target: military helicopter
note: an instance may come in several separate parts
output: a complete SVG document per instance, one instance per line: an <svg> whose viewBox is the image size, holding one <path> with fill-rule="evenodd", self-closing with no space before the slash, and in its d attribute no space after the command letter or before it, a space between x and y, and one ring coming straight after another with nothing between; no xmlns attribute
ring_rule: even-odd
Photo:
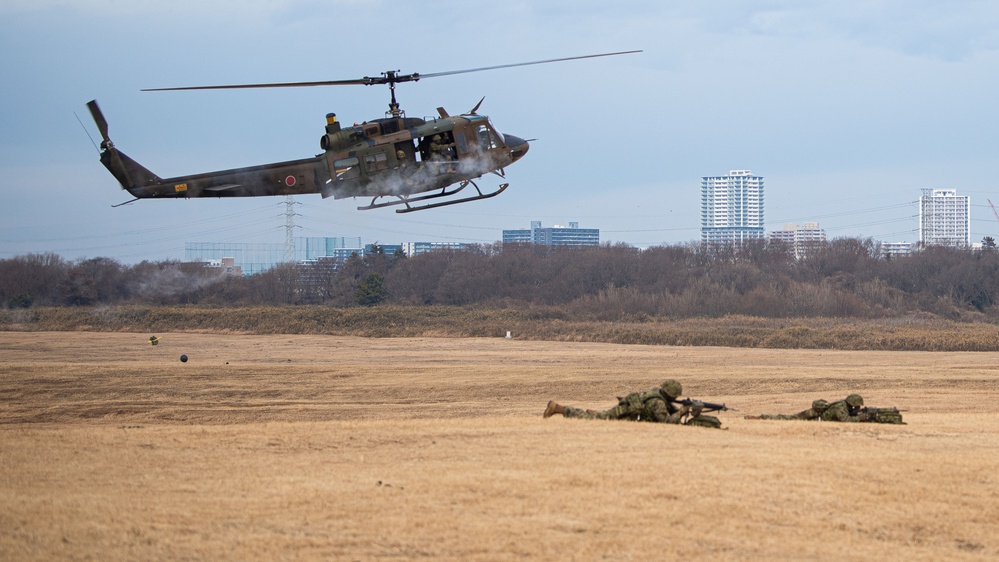
<svg viewBox="0 0 999 562"><path fill-rule="evenodd" d="M442 106L437 108L437 118L408 118L396 99L396 85L428 78L522 66L635 53L642 51L624 51L425 74L400 74L399 70L383 72L380 76L349 80L157 88L142 91L210 90L227 89L358 85L388 85L391 95L388 112L383 117L351 126L342 126L334 113L327 114L325 132L319 141L323 153L311 158L162 179L116 148L108 134L108 124L95 99L87 104L101 136L100 161L134 198L117 206L148 198L240 197L292 195L318 193L324 198L371 197L370 203L357 208L363 210L400 206L395 212L404 213L490 198L500 194L510 185L504 182L493 191L484 191L473 181L490 172L505 179L505 168L521 159L529 150L528 140L496 130L488 117L477 113L484 98L467 113L452 117ZM458 194L470 186L474 187L475 194Z"/></svg>

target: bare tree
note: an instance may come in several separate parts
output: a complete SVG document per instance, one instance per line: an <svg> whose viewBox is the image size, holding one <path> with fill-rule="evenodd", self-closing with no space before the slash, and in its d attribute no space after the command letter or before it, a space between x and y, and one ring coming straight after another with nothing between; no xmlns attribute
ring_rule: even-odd
<svg viewBox="0 0 999 562"><path fill-rule="evenodd" d="M57 255L50 254L30 254L9 259L0 260L0 303L7 308L13 305L22 306L63 304L59 288L66 279L70 265Z"/></svg>

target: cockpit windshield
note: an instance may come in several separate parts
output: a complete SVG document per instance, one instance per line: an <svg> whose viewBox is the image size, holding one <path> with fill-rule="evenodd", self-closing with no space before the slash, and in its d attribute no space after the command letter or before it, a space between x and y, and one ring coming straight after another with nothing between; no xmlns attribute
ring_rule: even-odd
<svg viewBox="0 0 999 562"><path fill-rule="evenodd" d="M479 143L480 149L487 150L505 146L505 140L502 134L495 130L487 119L483 118L477 125L476 130Z"/></svg>

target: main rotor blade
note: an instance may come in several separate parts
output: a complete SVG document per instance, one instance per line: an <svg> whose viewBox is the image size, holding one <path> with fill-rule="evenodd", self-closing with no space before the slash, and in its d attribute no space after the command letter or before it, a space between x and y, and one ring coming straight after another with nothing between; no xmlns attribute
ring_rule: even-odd
<svg viewBox="0 0 999 562"><path fill-rule="evenodd" d="M139 90L142 91L170 91L193 90L234 89L267 88L292 87L326 86L345 85L368 85L378 83L376 79L363 78L362 79L327 81L277 83L248 84L234 85L195 86L187 87L151 88Z"/></svg>
<svg viewBox="0 0 999 562"><path fill-rule="evenodd" d="M632 51L615 52L553 59L493 66L461 70L424 74L418 74L419 79L475 72L490 70L550 63L602 57L636 53L643 52L642 50L630 50Z"/></svg>
<svg viewBox="0 0 999 562"><path fill-rule="evenodd" d="M203 86L154 88L143 89L140 91L170 91L268 88L326 86L392 84L415 81L421 79L507 68L551 63L636 53L642 52L642 50L627 51L578 56L502 65L425 74L414 73L402 75L395 71L387 71L379 77L366 77L358 79L322 81L271 83Z"/></svg>

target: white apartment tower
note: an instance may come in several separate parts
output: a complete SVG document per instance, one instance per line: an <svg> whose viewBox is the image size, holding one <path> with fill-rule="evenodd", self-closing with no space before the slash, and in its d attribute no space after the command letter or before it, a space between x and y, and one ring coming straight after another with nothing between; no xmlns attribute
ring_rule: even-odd
<svg viewBox="0 0 999 562"><path fill-rule="evenodd" d="M954 247L971 247L970 230L970 196L958 196L955 189L923 189L923 194L920 198L919 210L920 244L924 246L935 245Z"/></svg>
<svg viewBox="0 0 999 562"><path fill-rule="evenodd" d="M764 182L762 176L753 176L750 170L732 170L726 176L703 177L701 184L701 242L706 245L737 245L748 240L764 238Z"/></svg>
<svg viewBox="0 0 999 562"><path fill-rule="evenodd" d="M769 233L770 240L779 240L785 242L793 252L796 258L800 258L817 249L822 247L827 241L826 231L820 228L817 222L807 222L802 225L792 224L785 224L782 230L776 230Z"/></svg>

